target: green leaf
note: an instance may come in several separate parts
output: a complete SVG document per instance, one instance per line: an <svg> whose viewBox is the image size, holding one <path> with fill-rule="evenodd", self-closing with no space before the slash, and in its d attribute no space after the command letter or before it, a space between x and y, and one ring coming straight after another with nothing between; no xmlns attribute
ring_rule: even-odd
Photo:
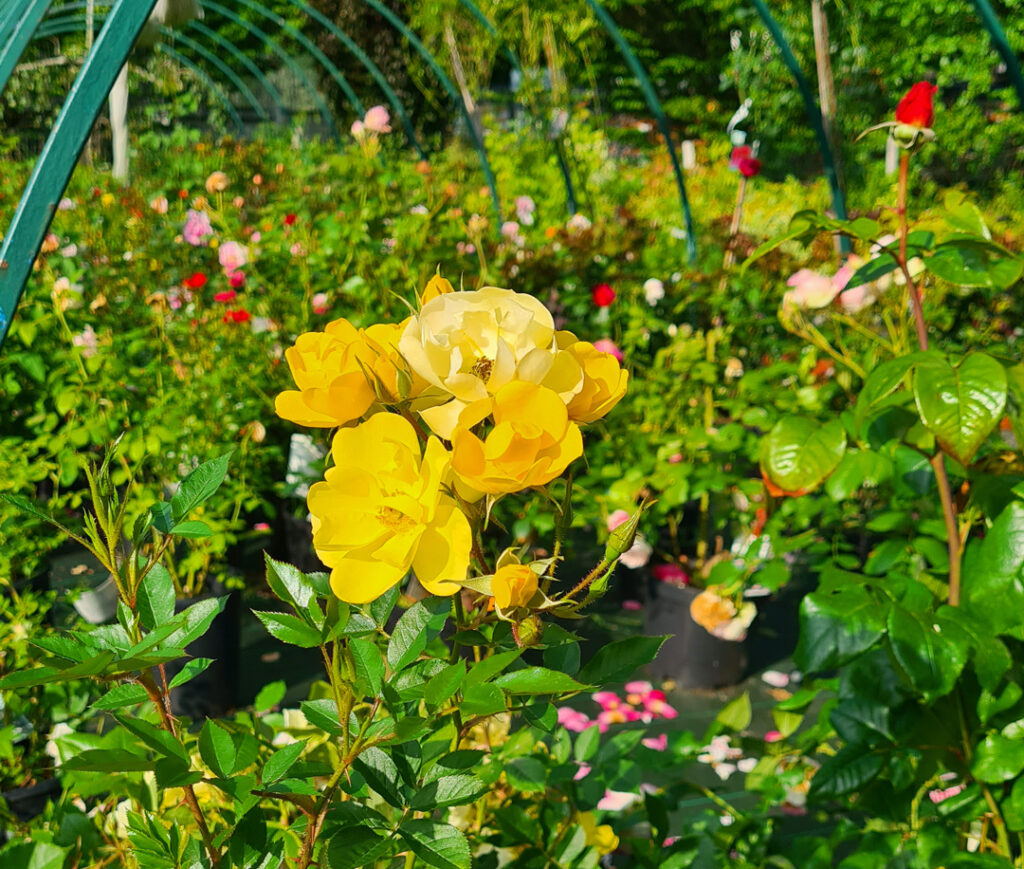
<svg viewBox="0 0 1024 869"><path fill-rule="evenodd" d="M159 531L163 533L169 533L174 524L174 518L172 509L170 504L165 502L158 502L150 507L150 514L152 518L152 525Z"/></svg>
<svg viewBox="0 0 1024 869"><path fill-rule="evenodd" d="M964 562L963 583L963 607L982 625L987 626L992 634L1012 633L1019 638L1021 629L1020 613L1024 611L1024 503L1015 500L996 519L982 541L970 548Z"/></svg>
<svg viewBox="0 0 1024 869"><path fill-rule="evenodd" d="M286 683L282 680L278 680L264 685L258 693L253 704L255 711L260 712L268 711L281 702L285 695L287 690Z"/></svg>
<svg viewBox="0 0 1024 869"><path fill-rule="evenodd" d="M869 413L900 386L909 371L927 356L922 353L913 353L880 363L871 371L858 395L855 410L855 423L859 430Z"/></svg>
<svg viewBox="0 0 1024 869"><path fill-rule="evenodd" d="M994 691L1013 662L1009 651L1001 640L992 634L988 627L963 608L943 605L936 613L936 622L941 629L952 634L960 633L966 636L971 647L973 664L980 684L989 691Z"/></svg>
<svg viewBox="0 0 1024 869"><path fill-rule="evenodd" d="M471 857L469 845L462 832L453 826L425 819L406 821L399 829L399 833L416 855L426 863L438 869L471 869Z"/></svg>
<svg viewBox="0 0 1024 869"><path fill-rule="evenodd" d="M537 757L526 756L524 757L516 757L506 762L504 766L504 771L509 783L514 789L527 793L542 791L546 788L547 770L544 764Z"/></svg>
<svg viewBox="0 0 1024 869"><path fill-rule="evenodd" d="M579 683L571 677L562 673L540 667L530 667L502 674L492 683L510 694L523 694L530 695L575 692L584 690L587 686Z"/></svg>
<svg viewBox="0 0 1024 869"><path fill-rule="evenodd" d="M186 515L209 499L217 490L225 478L231 453L228 453L203 463L187 475L181 482L170 503L175 523L179 523Z"/></svg>
<svg viewBox="0 0 1024 869"><path fill-rule="evenodd" d="M290 614L270 611L264 612L252 610L254 614L258 617L271 635L285 643L304 648L314 648L320 646L322 641L322 632L314 628L298 617Z"/></svg>
<svg viewBox="0 0 1024 869"><path fill-rule="evenodd" d="M831 670L855 658L876 644L885 631L885 608L877 602L861 584L847 584L826 588L806 596L800 606L800 637L794 657L800 667L810 673ZM867 578L859 578L863 584Z"/></svg>
<svg viewBox="0 0 1024 869"><path fill-rule="evenodd" d="M835 755L827 760L815 774L811 781L810 797L820 799L828 799L844 795L862 787L879 774L886 760L882 754L870 752L860 745L847 745Z"/></svg>
<svg viewBox="0 0 1024 869"><path fill-rule="evenodd" d="M197 539L209 537L213 534L212 530L205 522L198 520L188 520L174 525L170 530L170 534L184 538Z"/></svg>
<svg viewBox="0 0 1024 869"><path fill-rule="evenodd" d="M432 677L427 683L424 690L424 700L431 711L438 709L455 694L465 678L466 672L465 663L461 660L447 666Z"/></svg>
<svg viewBox="0 0 1024 869"><path fill-rule="evenodd" d="M447 598L428 598L427 600L416 602L400 617L392 633L387 650L387 660L392 672L397 673L416 659L431 640L439 634L444 625L450 610L450 604Z"/></svg>
<svg viewBox="0 0 1024 869"><path fill-rule="evenodd" d="M62 768L87 771L110 772L114 773L121 772L153 770L155 762L151 759L123 750L90 749L79 753L67 759L63 764Z"/></svg>
<svg viewBox="0 0 1024 869"><path fill-rule="evenodd" d="M945 451L962 464L967 465L998 423L1007 400L1007 379L1004 367L993 358L981 353L974 353L964 358L955 368L946 360L937 358L916 369L913 388L916 402L922 421Z"/></svg>
<svg viewBox="0 0 1024 869"><path fill-rule="evenodd" d="M987 735L976 747L970 770L975 778L986 783L996 783L1013 779L1024 770L1024 740L1009 738L997 733Z"/></svg>
<svg viewBox="0 0 1024 869"><path fill-rule="evenodd" d="M264 552L266 571L266 578L269 586L276 596L284 602L301 611L306 609L315 596L314 588L299 569L289 564L277 561Z"/></svg>
<svg viewBox="0 0 1024 869"><path fill-rule="evenodd" d="M580 763L587 761L594 756L597 751L600 744L600 729L596 726L592 726L586 728L576 736L573 748L573 755L576 761Z"/></svg>
<svg viewBox="0 0 1024 869"><path fill-rule="evenodd" d="M213 659L207 658L195 658L186 662L182 668L171 680L169 684L169 688L175 688L188 682L203 672L213 663Z"/></svg>
<svg viewBox="0 0 1024 869"><path fill-rule="evenodd" d="M379 597L369 604L370 615L376 624L382 628L385 627L392 612L400 596L400 587L396 585L390 588Z"/></svg>
<svg viewBox="0 0 1024 869"><path fill-rule="evenodd" d="M464 684L466 688L481 684L490 680L522 655L522 649L514 649L509 651L496 653L474 664L469 670L465 678Z"/></svg>
<svg viewBox="0 0 1024 869"><path fill-rule="evenodd" d="M722 708L716 717L715 722L737 732L744 730L750 725L752 718L752 708L749 693L745 692Z"/></svg>
<svg viewBox="0 0 1024 869"><path fill-rule="evenodd" d="M624 680L631 676L641 667L653 661L661 647L669 637L666 635L650 637L631 637L604 645L583 667L576 676L579 682L586 685L606 685L611 682Z"/></svg>
<svg viewBox="0 0 1024 869"><path fill-rule="evenodd" d="M388 803L396 808L404 808L406 803L400 788L400 777L398 769L392 758L380 749L372 747L365 750L353 761L353 765L366 780L369 786Z"/></svg>
<svg viewBox="0 0 1024 869"><path fill-rule="evenodd" d="M166 568L158 563L153 566L142 580L137 593L137 607L142 624L148 630L152 630L167 623L174 615L175 591L172 577Z"/></svg>
<svg viewBox="0 0 1024 869"><path fill-rule="evenodd" d="M165 757L158 760L154 766L157 787L161 789L167 789L195 784L202 779L202 772L198 770L192 770L189 765L176 758Z"/></svg>
<svg viewBox="0 0 1024 869"><path fill-rule="evenodd" d="M843 699L831 713L830 719L837 732L846 742L874 745L880 741L895 742L890 725L890 708L884 704L873 702L868 698L854 696Z"/></svg>
<svg viewBox="0 0 1024 869"><path fill-rule="evenodd" d="M993 289L1006 289L1016 282L1024 270L1024 261L995 243L981 239L964 239L956 238L938 245L933 254L924 260L929 271L941 278L959 286L982 287Z"/></svg>
<svg viewBox="0 0 1024 869"><path fill-rule="evenodd" d="M331 837L322 852L321 859L326 862L326 869L359 869L377 864L381 859L391 856L398 849L398 841L392 836L383 836L366 826L360 825L345 828Z"/></svg>
<svg viewBox="0 0 1024 869"><path fill-rule="evenodd" d="M172 622L179 628L167 638L167 645L184 648L204 634L214 619L223 609L227 601L226 597L203 599L192 605L176 616Z"/></svg>
<svg viewBox="0 0 1024 869"><path fill-rule="evenodd" d="M488 786L475 776L467 774L444 775L418 789L409 806L415 811L430 811L473 802L488 791Z"/></svg>
<svg viewBox="0 0 1024 869"><path fill-rule="evenodd" d="M189 762L189 755L180 741L165 730L143 719L132 716L115 714L116 720L124 727L150 747L166 757L172 758L187 766Z"/></svg>
<svg viewBox="0 0 1024 869"><path fill-rule="evenodd" d="M358 686L365 696L377 697L380 693L385 671L385 665L380 651L375 642L368 640L353 638L348 641L348 645L354 660Z"/></svg>
<svg viewBox="0 0 1024 869"><path fill-rule="evenodd" d="M486 683L469 687L464 690L460 706L464 714L471 715L489 715L505 711L507 706L503 692L493 684Z"/></svg>
<svg viewBox="0 0 1024 869"><path fill-rule="evenodd" d="M198 742L200 754L204 762L220 777L227 778L235 772L236 766L237 748L235 736L217 723L208 719L201 730Z"/></svg>
<svg viewBox="0 0 1024 869"><path fill-rule="evenodd" d="M867 450L846 453L835 470L826 481L825 488L830 498L836 501L840 501L853 497L862 487L875 488L892 477L893 463L887 456Z"/></svg>
<svg viewBox="0 0 1024 869"><path fill-rule="evenodd" d="M92 704L92 708L107 710L121 709L125 707L144 702L148 699L147 693L141 685L133 683L125 683L117 685Z"/></svg>
<svg viewBox="0 0 1024 869"><path fill-rule="evenodd" d="M261 780L264 785L272 784L281 780L298 760L306 746L307 740L300 740L283 747L274 752L266 762L261 773Z"/></svg>
<svg viewBox="0 0 1024 869"><path fill-rule="evenodd" d="M910 680L914 688L929 702L951 692L966 662L968 642L966 636L953 630L955 622L947 621L941 628L930 620L926 622L920 615L911 612L896 604L891 610L888 619L889 641L895 658Z"/></svg>
<svg viewBox="0 0 1024 869"><path fill-rule="evenodd" d="M317 699L319 700L304 701L300 702L300 708L309 723L333 735L338 735L342 733L342 728L338 716L337 707L334 701L330 699Z"/></svg>
<svg viewBox="0 0 1024 869"><path fill-rule="evenodd" d="M788 416L779 420L762 443L761 465L764 472L775 485L786 492L805 493L819 486L837 466L842 458L846 447L846 435L842 423L836 419L824 424L808 418Z"/></svg>

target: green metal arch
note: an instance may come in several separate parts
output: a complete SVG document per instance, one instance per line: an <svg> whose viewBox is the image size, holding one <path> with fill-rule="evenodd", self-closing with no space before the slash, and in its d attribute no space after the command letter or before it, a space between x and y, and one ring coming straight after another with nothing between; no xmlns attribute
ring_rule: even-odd
<svg viewBox="0 0 1024 869"><path fill-rule="evenodd" d="M379 86L398 116L408 137L420 159L426 159L427 155L418 138L402 103L379 68L349 35L328 18L302 0L287 0L290 4L301 10L316 21L338 39L356 58L364 67Z"/></svg>
<svg viewBox="0 0 1024 869"><path fill-rule="evenodd" d="M802 97L808 121L814 133L823 160L826 178L830 188L834 211L840 220L845 220L847 215L843 191L839 180L834 158L823 124L821 112L814 100L810 86L781 28L768 9L763 0L750 0L776 43L784 62L794 79ZM845 253L850 252L850 242L846 236L840 236L840 249Z"/></svg>
<svg viewBox="0 0 1024 869"><path fill-rule="evenodd" d="M321 115L331 132L332 137L336 139L340 138L337 126L331 112L319 92L309 78L288 53L273 39L258 27L213 0L202 0L203 7L214 11L237 24L270 48L310 91Z"/></svg>
<svg viewBox="0 0 1024 869"><path fill-rule="evenodd" d="M44 146L0 247L0 347L5 339L36 257L61 197L91 129L130 50L157 0L116 0L95 42L87 55Z"/></svg>
<svg viewBox="0 0 1024 869"><path fill-rule="evenodd" d="M161 26L161 33L165 38L161 40L164 45L175 45L179 44L190 49L221 71L229 81L231 81L242 95L250 104L262 121L269 121L269 116L259 101L242 79L217 55L183 33Z"/></svg>
<svg viewBox="0 0 1024 869"><path fill-rule="evenodd" d="M6 10L8 14L0 27L0 43L4 46L0 58L0 94L4 90L22 54L34 35L53 0L26 0L20 8L13 4Z"/></svg>
<svg viewBox="0 0 1024 869"><path fill-rule="evenodd" d="M224 106L239 132L244 131L244 124L227 95L215 81L193 61L178 52L163 42L158 42L154 48L158 51L165 54L173 60L191 71Z"/></svg>
<svg viewBox="0 0 1024 869"><path fill-rule="evenodd" d="M466 105L450 79L430 52L401 19L377 0L364 0L368 4L392 25L426 61L442 85L457 104L467 125L469 135L480 158L486 181L491 193L494 208L499 222L503 218L494 175L487 156L486 148L477 133Z"/></svg>
<svg viewBox="0 0 1024 869"><path fill-rule="evenodd" d="M667 118L644 68L632 50L609 14L597 0L587 0L588 4L595 13L613 39L620 53L637 79L649 108L654 115L670 156L680 197L687 236L687 245L689 263L695 262L697 252L692 215L686 191L683 173L674 144Z"/></svg>
<svg viewBox="0 0 1024 869"><path fill-rule="evenodd" d="M189 30L203 36L236 58L261 85L277 108L281 117L285 117L287 113L282 96L270 80L246 54L240 51L228 40L215 31L194 20L187 25ZM183 31L175 31L179 34Z"/></svg>
<svg viewBox="0 0 1024 869"><path fill-rule="evenodd" d="M1006 64L1015 88L1020 105L1024 109L1024 76L1015 53L1009 44L1006 34L988 0L972 0L974 6L985 27L996 50Z"/></svg>
<svg viewBox="0 0 1024 869"><path fill-rule="evenodd" d="M350 104L360 115L365 114L365 107L344 76L327 56L307 37L292 26L279 15L254 0L233 0L238 3L265 17L303 47L308 53L318 61L339 86Z"/></svg>

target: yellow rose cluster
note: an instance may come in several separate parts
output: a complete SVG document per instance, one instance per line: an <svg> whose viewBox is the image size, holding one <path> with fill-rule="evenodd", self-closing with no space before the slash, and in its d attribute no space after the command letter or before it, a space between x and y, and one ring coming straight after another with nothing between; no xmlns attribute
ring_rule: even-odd
<svg viewBox="0 0 1024 869"><path fill-rule="evenodd" d="M317 555L331 570L331 586L340 598L354 604L373 600L413 570L424 587L438 595L453 594L469 576L473 532L463 509L485 496L495 497L551 482L583 453L581 426L604 417L625 394L628 376L615 358L569 332L556 330L550 312L533 296L493 287L456 293L448 281L436 275L421 295L419 311L399 324L377 324L361 330L342 318L328 324L323 331L301 334L285 356L297 388L279 394L275 407L278 416L304 426L338 428L331 446L332 465L322 481L312 486L308 498ZM529 583L502 587L500 606L524 602Z"/></svg>

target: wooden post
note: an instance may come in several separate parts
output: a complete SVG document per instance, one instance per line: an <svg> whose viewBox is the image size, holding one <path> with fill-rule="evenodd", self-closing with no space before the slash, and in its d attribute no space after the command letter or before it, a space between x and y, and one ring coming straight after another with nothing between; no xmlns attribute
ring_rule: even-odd
<svg viewBox="0 0 1024 869"><path fill-rule="evenodd" d="M811 0L811 12L821 115L826 135L835 155L836 171L842 185L841 153L837 145L837 131L836 126L837 104L834 81L831 65L828 23L824 7L824 0Z"/></svg>

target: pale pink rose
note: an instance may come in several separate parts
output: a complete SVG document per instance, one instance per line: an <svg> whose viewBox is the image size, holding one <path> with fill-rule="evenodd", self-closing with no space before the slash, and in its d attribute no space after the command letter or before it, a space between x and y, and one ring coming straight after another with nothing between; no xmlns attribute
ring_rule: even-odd
<svg viewBox="0 0 1024 869"><path fill-rule="evenodd" d="M262 237L260 231L254 231L250 237L250 241L254 244L259 243Z"/></svg>
<svg viewBox="0 0 1024 869"><path fill-rule="evenodd" d="M624 690L629 694L647 695L654 690L652 684L648 681L633 681L625 683Z"/></svg>
<svg viewBox="0 0 1024 869"><path fill-rule="evenodd" d="M676 453L669 456L668 461L670 464L674 464L681 463L684 457L681 453Z"/></svg>
<svg viewBox="0 0 1024 869"><path fill-rule="evenodd" d="M593 345L596 350L611 354L621 363L624 361L624 355L614 342L606 338L595 341Z"/></svg>
<svg viewBox="0 0 1024 869"><path fill-rule="evenodd" d="M324 313L328 310L329 299L327 294L322 292L314 295L311 300L311 305L315 313L320 314Z"/></svg>
<svg viewBox="0 0 1024 869"><path fill-rule="evenodd" d="M218 254L219 262L226 272L231 273L237 271L247 264L249 255L247 247L234 241L226 241L219 247Z"/></svg>
<svg viewBox="0 0 1024 869"><path fill-rule="evenodd" d="M305 250L302 244L298 242L294 242L289 249L292 256L295 257L300 257L305 255Z"/></svg>
<svg viewBox="0 0 1024 869"><path fill-rule="evenodd" d="M574 774L573 779L577 781L581 780L587 776L592 771L592 767L588 764L584 763L579 763L577 772Z"/></svg>
<svg viewBox="0 0 1024 869"><path fill-rule="evenodd" d="M535 204L531 197L527 196L518 196L515 201L515 206L518 219L521 224L529 226L533 224L534 220Z"/></svg>
<svg viewBox="0 0 1024 869"><path fill-rule="evenodd" d="M607 520L607 527L610 532L627 521L630 517L630 513L621 509L617 509L610 514Z"/></svg>
<svg viewBox="0 0 1024 869"><path fill-rule="evenodd" d="M261 532L267 532L271 530L270 525L265 522L258 522L253 525L253 530Z"/></svg>
<svg viewBox="0 0 1024 869"><path fill-rule="evenodd" d="M943 789L936 789L929 791L928 796L933 804L938 804L960 793L966 786L962 783Z"/></svg>
<svg viewBox="0 0 1024 869"><path fill-rule="evenodd" d="M621 701L616 693L608 691L600 691L592 694L592 699L606 711L616 709L621 705Z"/></svg>
<svg viewBox="0 0 1024 869"><path fill-rule="evenodd" d="M187 213L183 233L184 240L191 245L198 246L202 244L205 237L214 234L210 219L206 212L189 209Z"/></svg>
<svg viewBox="0 0 1024 869"><path fill-rule="evenodd" d="M149 204L152 210L159 214L166 214L168 210L169 204L167 197L163 196L157 196L152 199Z"/></svg>
<svg viewBox="0 0 1024 869"><path fill-rule="evenodd" d="M502 224L500 231L501 235L507 239L514 241L518 238L519 230L519 224L514 221L507 221Z"/></svg>
<svg viewBox="0 0 1024 869"><path fill-rule="evenodd" d="M662 699L654 699L649 695L643 700L645 710L656 717L660 717L666 719L675 719L678 715L677 710Z"/></svg>
<svg viewBox="0 0 1024 869"><path fill-rule="evenodd" d="M91 357L96 354L98 345L98 338L91 325L86 325L84 329L81 333L74 335L72 341L75 346L82 348L82 355L85 357Z"/></svg>
<svg viewBox="0 0 1024 869"><path fill-rule="evenodd" d="M638 569L646 565L653 553L653 549L641 534L637 534L632 547L620 556L620 561L623 566L630 569Z"/></svg>
<svg viewBox="0 0 1024 869"><path fill-rule="evenodd" d="M641 741L643 745L655 751L663 751L667 750L668 738L666 733L661 733L658 737L650 738L645 738Z"/></svg>
<svg viewBox="0 0 1024 869"><path fill-rule="evenodd" d="M875 284L866 283L842 292L839 296L839 303L845 311L852 314L857 313L873 304L877 299Z"/></svg>
<svg viewBox="0 0 1024 869"><path fill-rule="evenodd" d="M367 131L375 133L387 133L391 131L389 114L386 108L380 104L371 108L367 111L363 121L364 126Z"/></svg>
<svg viewBox="0 0 1024 869"><path fill-rule="evenodd" d="M831 303L838 293L832 278L808 269L801 269L788 279L787 285L794 289L785 293L784 302L800 308L816 309L824 307Z"/></svg>
<svg viewBox="0 0 1024 869"><path fill-rule="evenodd" d="M604 795L595 808L599 810L612 811L623 811L641 799L639 795L631 793L606 790Z"/></svg>
<svg viewBox="0 0 1024 869"><path fill-rule="evenodd" d="M567 707L560 707L558 710L558 722L569 731L574 732L581 732L592 726L596 722L591 721L587 715L577 710Z"/></svg>
<svg viewBox="0 0 1024 869"><path fill-rule="evenodd" d="M756 766L758 762L758 759L754 757L748 757L737 761L736 765L738 770L746 774L752 771Z"/></svg>
<svg viewBox="0 0 1024 869"><path fill-rule="evenodd" d="M351 126L350 131L354 138L361 141L366 136L366 129L363 121L356 119Z"/></svg>
<svg viewBox="0 0 1024 869"><path fill-rule="evenodd" d="M761 677L764 682L770 686L776 688L784 688L789 684L790 678L788 674L773 670L768 670L763 673Z"/></svg>

